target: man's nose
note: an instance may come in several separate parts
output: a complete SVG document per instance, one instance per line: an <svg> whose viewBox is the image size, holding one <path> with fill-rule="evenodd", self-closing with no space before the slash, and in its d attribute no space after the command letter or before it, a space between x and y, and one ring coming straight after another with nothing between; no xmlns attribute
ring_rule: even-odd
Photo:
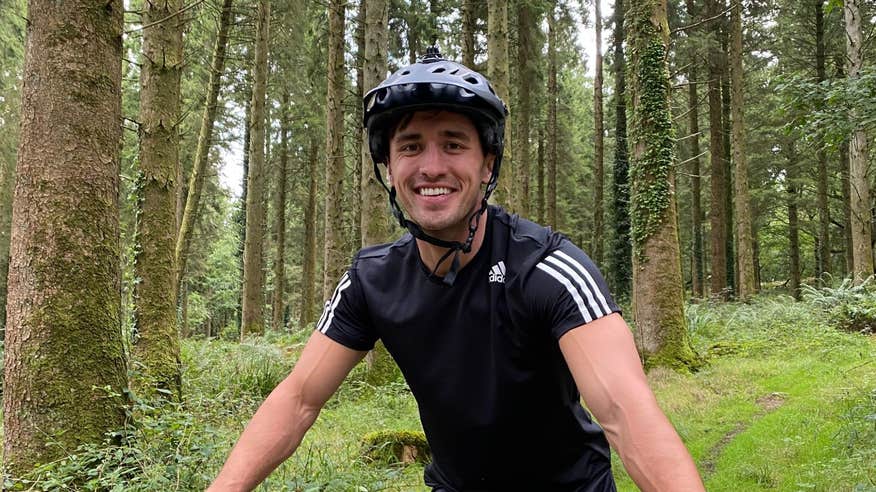
<svg viewBox="0 0 876 492"><path fill-rule="evenodd" d="M442 175L445 173L446 165L444 158L441 152L441 146L436 144L437 145L427 145L424 151L421 155L419 170L422 175L428 177L437 177Z"/></svg>

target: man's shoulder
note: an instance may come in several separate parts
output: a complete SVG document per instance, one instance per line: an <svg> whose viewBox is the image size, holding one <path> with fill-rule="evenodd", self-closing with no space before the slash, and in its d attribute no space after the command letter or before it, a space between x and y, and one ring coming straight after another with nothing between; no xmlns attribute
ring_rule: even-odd
<svg viewBox="0 0 876 492"><path fill-rule="evenodd" d="M493 241L500 247L526 256L544 254L557 247L566 239L563 235L547 227L506 211L500 207L493 207Z"/></svg>
<svg viewBox="0 0 876 492"><path fill-rule="evenodd" d="M355 271L358 277L366 276L383 275L390 271L398 273L416 246L412 236L407 233L400 238L393 242L374 245L365 247L358 251L354 257L351 266L351 270Z"/></svg>

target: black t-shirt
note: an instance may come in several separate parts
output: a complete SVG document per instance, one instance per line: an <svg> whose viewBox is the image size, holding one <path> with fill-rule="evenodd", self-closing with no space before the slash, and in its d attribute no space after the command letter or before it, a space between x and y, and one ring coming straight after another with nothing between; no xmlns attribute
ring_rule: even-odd
<svg viewBox="0 0 876 492"><path fill-rule="evenodd" d="M339 283L316 328L339 343L356 350L370 350L379 338L396 360L418 403L421 421L433 453L433 463L425 469L426 484L457 491L486 490L592 491L614 490L610 472L609 448L602 430L581 406L577 389L556 341L567 331L619 310L593 262L563 235L490 206L484 243L470 263L460 270L453 287L432 276L420 258L415 240L408 234L394 243L361 249Z"/></svg>

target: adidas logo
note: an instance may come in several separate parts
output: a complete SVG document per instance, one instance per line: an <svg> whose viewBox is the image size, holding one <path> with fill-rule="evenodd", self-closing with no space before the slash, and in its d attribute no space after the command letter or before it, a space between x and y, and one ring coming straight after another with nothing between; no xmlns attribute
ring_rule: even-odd
<svg viewBox="0 0 876 492"><path fill-rule="evenodd" d="M499 261L498 263L492 266L489 276L489 283L505 283L505 278L506 270L505 265L503 261Z"/></svg>

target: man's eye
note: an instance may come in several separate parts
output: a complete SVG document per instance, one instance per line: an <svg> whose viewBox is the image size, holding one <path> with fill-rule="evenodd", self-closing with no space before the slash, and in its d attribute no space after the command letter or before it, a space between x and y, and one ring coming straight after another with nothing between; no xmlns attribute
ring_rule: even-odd
<svg viewBox="0 0 876 492"><path fill-rule="evenodd" d="M408 144L404 144L398 149L402 152L412 152L417 150L418 148L418 144L414 143L410 143Z"/></svg>
<svg viewBox="0 0 876 492"><path fill-rule="evenodd" d="M446 148L453 150L459 150L464 148L461 144L454 142L450 142L446 144Z"/></svg>

